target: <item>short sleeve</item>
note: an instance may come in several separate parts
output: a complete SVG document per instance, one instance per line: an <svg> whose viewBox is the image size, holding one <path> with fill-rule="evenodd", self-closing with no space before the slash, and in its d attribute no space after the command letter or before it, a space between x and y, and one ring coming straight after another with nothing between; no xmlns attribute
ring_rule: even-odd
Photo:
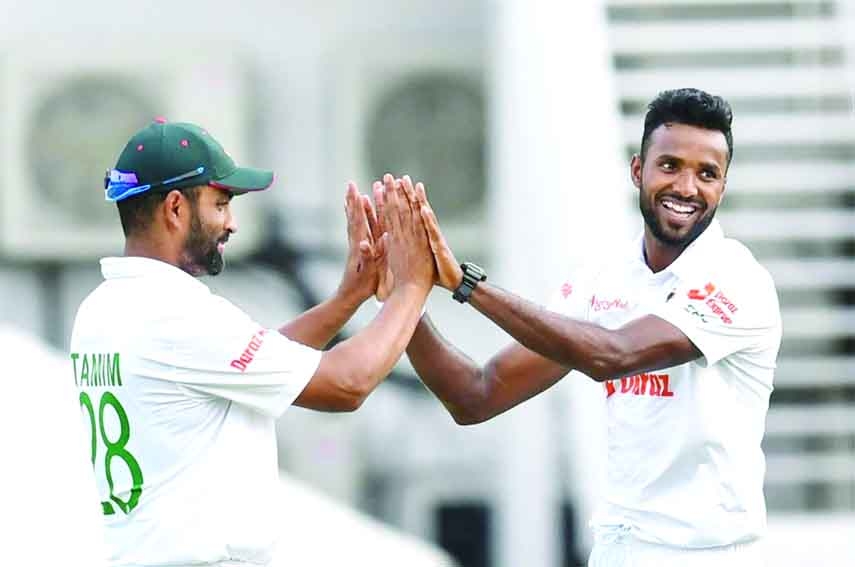
<svg viewBox="0 0 855 567"><path fill-rule="evenodd" d="M306 386L318 367L322 352L284 337L277 330L264 328L227 300L211 295L205 307L206 313L195 321L183 321L162 334L145 351L146 374L156 378L180 383L197 392L227 399L273 417L280 415L289 407Z"/></svg>
<svg viewBox="0 0 855 567"><path fill-rule="evenodd" d="M758 266L758 270L747 270L740 274L734 274L727 278L715 277L710 273L682 279L669 295L667 301L651 312L679 328L703 354L704 360L699 362L705 366L709 366L736 352L761 349L767 345L777 344L780 337L780 315L776 291L770 276Z"/></svg>

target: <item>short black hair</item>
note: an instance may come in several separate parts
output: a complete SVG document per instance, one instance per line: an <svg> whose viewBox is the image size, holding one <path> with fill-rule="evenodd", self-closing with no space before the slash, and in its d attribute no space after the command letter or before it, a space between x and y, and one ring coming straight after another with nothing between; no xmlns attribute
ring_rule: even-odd
<svg viewBox="0 0 855 567"><path fill-rule="evenodd" d="M156 191L151 193L145 192L117 202L117 206L121 224L125 237L137 234L150 226L155 210L159 204L163 202L169 191ZM201 186L193 186L179 189L190 202L192 207L196 206Z"/></svg>
<svg viewBox="0 0 855 567"><path fill-rule="evenodd" d="M732 160L733 154L733 142L731 129L732 119L732 110L729 103L722 98L694 88L682 88L662 92L648 105L641 145L641 156L643 160L646 155L651 135L659 126L668 123L677 123L723 132L728 148L728 166Z"/></svg>

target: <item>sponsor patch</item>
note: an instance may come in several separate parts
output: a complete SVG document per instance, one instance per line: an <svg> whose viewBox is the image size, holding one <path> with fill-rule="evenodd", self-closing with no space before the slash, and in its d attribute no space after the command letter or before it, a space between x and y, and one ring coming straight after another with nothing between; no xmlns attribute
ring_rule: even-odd
<svg viewBox="0 0 855 567"><path fill-rule="evenodd" d="M257 352L264 342L264 336L267 332L266 329L259 329L252 337L244 350L238 358L234 359L230 362L230 366L242 372L244 372L254 359Z"/></svg>
<svg viewBox="0 0 855 567"><path fill-rule="evenodd" d="M738 311L738 307L719 289L713 283L707 283L703 289L690 289L687 295L690 300L703 302L709 312L726 324L732 324L733 320L731 316ZM702 317L703 322L708 321ZM691 312L688 308L687 311Z"/></svg>
<svg viewBox="0 0 855 567"><path fill-rule="evenodd" d="M591 307L593 311L605 311L621 309L621 310L625 310L629 308L629 303L627 300L619 298L609 299L605 299L599 298L594 294L591 299Z"/></svg>

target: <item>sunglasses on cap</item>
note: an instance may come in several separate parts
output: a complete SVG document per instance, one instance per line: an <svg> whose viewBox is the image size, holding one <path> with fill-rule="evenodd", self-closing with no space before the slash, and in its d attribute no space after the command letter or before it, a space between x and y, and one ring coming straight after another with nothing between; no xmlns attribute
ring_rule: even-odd
<svg viewBox="0 0 855 567"><path fill-rule="evenodd" d="M204 173L206 167L200 166L192 170L183 174L155 183L138 185L138 179L135 173L131 172L125 172L115 169L108 170L105 174L104 182L105 196L105 200L111 202L117 202L127 198L153 189L159 187L166 186L198 176Z"/></svg>

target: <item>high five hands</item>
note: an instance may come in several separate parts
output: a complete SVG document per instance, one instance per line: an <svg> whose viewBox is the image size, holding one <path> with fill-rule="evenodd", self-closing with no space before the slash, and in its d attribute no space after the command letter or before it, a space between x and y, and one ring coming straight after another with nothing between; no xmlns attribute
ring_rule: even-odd
<svg viewBox="0 0 855 567"><path fill-rule="evenodd" d="M385 242L388 238L388 217L392 216L389 211L390 207L402 207L406 205L414 214L413 229L423 229L432 257L430 261L433 274L432 283L453 291L462 281L462 270L439 227L437 219L427 199L424 185L420 182L413 184L409 174L397 179L390 174L385 174L382 181L374 181L372 189L376 210L367 213L372 237L375 242ZM377 267L378 276L376 294L378 300L383 301L393 289L396 275L392 271L382 246L375 249L374 263Z"/></svg>
<svg viewBox="0 0 855 567"><path fill-rule="evenodd" d="M380 270L387 269L385 259L386 255L382 233L378 227L378 221L370 198L361 194L355 183L349 181L345 196L345 210L347 222L348 254L344 274L338 289L338 296L352 298L357 306L377 292Z"/></svg>

